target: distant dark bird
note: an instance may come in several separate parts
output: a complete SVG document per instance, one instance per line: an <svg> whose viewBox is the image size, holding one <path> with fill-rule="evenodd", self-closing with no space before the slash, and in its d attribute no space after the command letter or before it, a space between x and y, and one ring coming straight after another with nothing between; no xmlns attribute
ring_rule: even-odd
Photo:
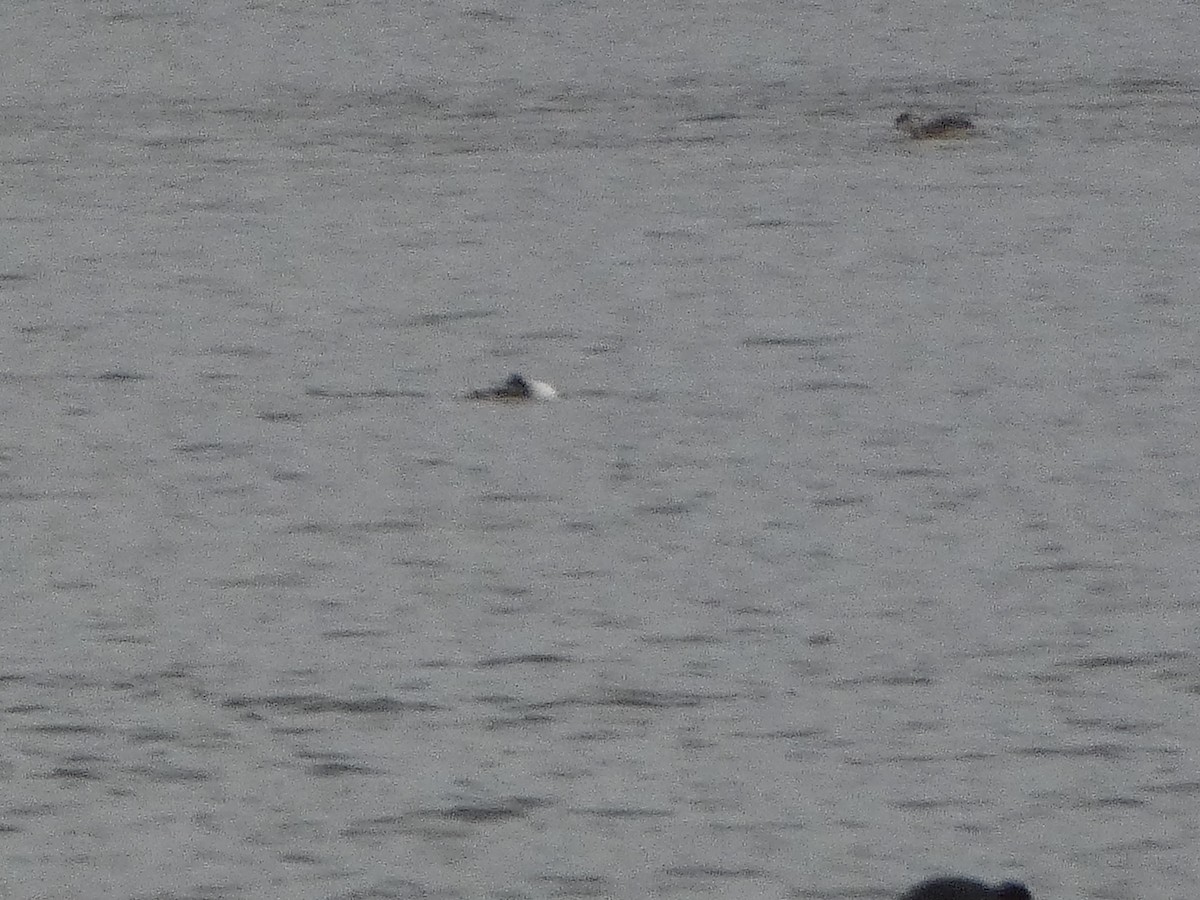
<svg viewBox="0 0 1200 900"><path fill-rule="evenodd" d="M471 399L482 400L549 400L557 398L558 394L552 386L544 382L527 379L519 374L512 374L507 381L497 387L473 391L467 396Z"/></svg>
<svg viewBox="0 0 1200 900"><path fill-rule="evenodd" d="M900 114L895 121L895 127L913 139L940 139L965 137L975 132L975 124L963 114L947 114L924 120L916 119L907 111Z"/></svg>
<svg viewBox="0 0 1200 900"><path fill-rule="evenodd" d="M912 888L902 896L901 900L1032 900L1032 895L1023 883L1009 881L993 886L972 878L945 876L925 881Z"/></svg>

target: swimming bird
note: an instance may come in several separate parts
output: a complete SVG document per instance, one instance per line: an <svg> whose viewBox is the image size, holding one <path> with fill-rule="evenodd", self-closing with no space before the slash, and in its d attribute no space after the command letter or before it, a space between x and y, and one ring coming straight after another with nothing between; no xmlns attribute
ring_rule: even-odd
<svg viewBox="0 0 1200 900"><path fill-rule="evenodd" d="M965 137L975 132L975 125L967 116L959 114L947 114L924 120L916 119L906 110L895 119L895 127L913 139L940 139Z"/></svg>
<svg viewBox="0 0 1200 900"><path fill-rule="evenodd" d="M473 391L468 395L470 399L483 400L550 400L558 397L557 392L549 383L528 379L519 374L514 373L501 385L491 388Z"/></svg>
<svg viewBox="0 0 1200 900"><path fill-rule="evenodd" d="M912 888L902 896L901 900L1032 900L1032 895L1025 885L1018 882L1008 881L992 886L976 879L954 876L944 876L927 880Z"/></svg>

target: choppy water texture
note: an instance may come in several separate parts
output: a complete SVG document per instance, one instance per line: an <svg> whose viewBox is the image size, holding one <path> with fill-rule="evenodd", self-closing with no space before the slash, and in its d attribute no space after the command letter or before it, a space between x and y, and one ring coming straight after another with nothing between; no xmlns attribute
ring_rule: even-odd
<svg viewBox="0 0 1200 900"><path fill-rule="evenodd" d="M0 30L0 409L0 582L5 630L0 677L0 893L12 898L882 898L944 870L1028 881L1038 899L1183 900L1200 884L1200 665L1197 661L1200 87L1194 64L1195 8L1164 3L1029 6L728 2L639 5L129 2L13 3ZM906 143L889 126L903 109L972 113L983 134L954 143ZM554 382L565 400L505 407L457 399L513 371Z"/></svg>

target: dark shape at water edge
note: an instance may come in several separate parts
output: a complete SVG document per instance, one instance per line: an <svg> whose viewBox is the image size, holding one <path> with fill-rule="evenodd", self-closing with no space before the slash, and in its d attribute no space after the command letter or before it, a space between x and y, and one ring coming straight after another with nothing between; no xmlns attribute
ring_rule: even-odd
<svg viewBox="0 0 1200 900"><path fill-rule="evenodd" d="M917 885L902 895L901 900L1032 900L1032 895L1023 883L1009 881L993 886L972 878L953 876L944 876L927 880Z"/></svg>

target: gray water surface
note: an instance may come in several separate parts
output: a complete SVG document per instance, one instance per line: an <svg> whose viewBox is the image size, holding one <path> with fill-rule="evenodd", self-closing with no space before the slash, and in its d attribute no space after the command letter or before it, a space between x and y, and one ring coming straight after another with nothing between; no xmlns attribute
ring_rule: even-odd
<svg viewBox="0 0 1200 900"><path fill-rule="evenodd" d="M1185 900L1200 882L1200 631L1197 626L1200 442L1200 97L1193 7L1168 3L1067 5L664 3L658 5L84 2L12 4L0 30L0 523L0 787L0 895L16 898L888 898L923 876L950 871L1027 881L1040 899ZM890 127L903 109L970 112L982 132L969 141L906 143ZM513 371L553 382L565 396L550 405L487 405L460 397Z"/></svg>

